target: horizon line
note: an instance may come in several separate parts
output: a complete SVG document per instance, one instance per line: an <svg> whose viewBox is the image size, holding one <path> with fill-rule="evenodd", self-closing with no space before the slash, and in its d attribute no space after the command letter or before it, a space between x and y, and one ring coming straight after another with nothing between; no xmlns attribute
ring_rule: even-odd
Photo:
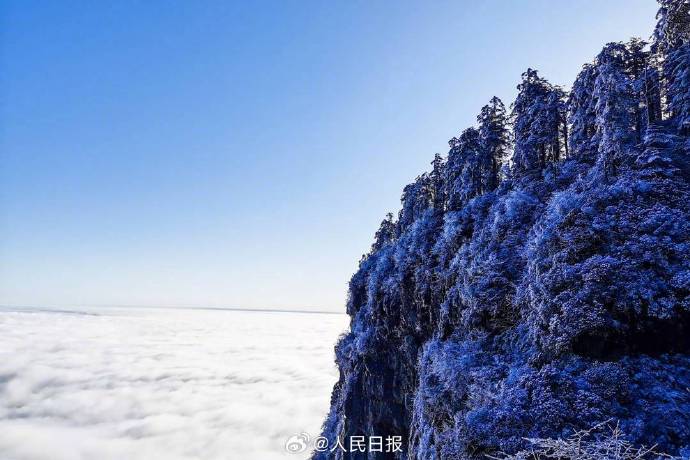
<svg viewBox="0 0 690 460"><path fill-rule="evenodd" d="M192 306L140 305L92 305L52 306L30 305L12 305L0 304L0 309L8 309L29 310L27 309L54 311L56 312L65 311L70 311L70 309L87 309L110 308L155 309L205 310L220 311L264 312L285 313L333 314L346 314L346 312L335 311L331 310L303 310L287 308L269 307L260 308L240 307L213 306L197 307Z"/></svg>

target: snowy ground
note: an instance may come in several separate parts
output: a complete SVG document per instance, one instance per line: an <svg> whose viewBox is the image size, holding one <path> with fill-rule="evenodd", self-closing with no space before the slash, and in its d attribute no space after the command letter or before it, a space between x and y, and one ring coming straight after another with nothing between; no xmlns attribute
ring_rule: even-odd
<svg viewBox="0 0 690 460"><path fill-rule="evenodd" d="M7 460L211 459L263 460L305 458L307 454L286 454L283 446L290 435L304 431L316 435L328 409L330 392L337 375L333 362L333 344L346 326L346 315L170 309L109 309L71 311L20 311L0 310L0 459Z"/></svg>

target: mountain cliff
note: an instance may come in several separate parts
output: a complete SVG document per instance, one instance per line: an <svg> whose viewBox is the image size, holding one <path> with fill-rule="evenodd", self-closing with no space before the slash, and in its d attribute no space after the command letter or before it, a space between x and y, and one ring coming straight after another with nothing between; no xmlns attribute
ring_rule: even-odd
<svg viewBox="0 0 690 460"><path fill-rule="evenodd" d="M688 0L662 0L652 42L608 43L592 63L584 65L568 93L530 69L522 75L517 98L508 109L495 97L481 110L476 124L451 140L447 157L435 156L431 170L404 188L399 216L387 215L350 282L347 312L351 318L350 328L335 348L340 373L323 431L331 446L358 436L400 436L402 447L396 452L348 452L338 449L314 453L313 459L469 459L515 453L530 446L526 438L558 438L613 420L633 445L652 445L671 455L690 456L690 12Z"/></svg>

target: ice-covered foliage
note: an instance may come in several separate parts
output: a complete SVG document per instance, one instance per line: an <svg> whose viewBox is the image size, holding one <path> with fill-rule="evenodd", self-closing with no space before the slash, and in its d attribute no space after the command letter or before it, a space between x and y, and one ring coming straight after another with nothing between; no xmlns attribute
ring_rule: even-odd
<svg viewBox="0 0 690 460"><path fill-rule="evenodd" d="M690 0L658 0L660 8L657 14L657 24L654 33L655 45L659 50L664 51L674 48L686 43L690 40Z"/></svg>
<svg viewBox="0 0 690 460"><path fill-rule="evenodd" d="M566 135L565 113L566 109L564 91L560 88L551 84L546 80L539 76L537 71L529 68L522 76L522 81L518 86L519 93L512 107L512 114L514 121L514 129L515 145L513 157L513 166L516 172L524 172L544 168L547 163L558 161L562 156L567 145L565 141Z"/></svg>
<svg viewBox="0 0 690 460"><path fill-rule="evenodd" d="M596 60L597 70L597 76L594 87L595 108L597 132L595 138L598 142L598 152L603 172L607 176L615 171L617 166L629 150L639 138L636 128L635 112L638 106L639 97L635 90L632 78L627 74L628 52L627 48L622 43L611 43L606 45Z"/></svg>
<svg viewBox="0 0 690 460"><path fill-rule="evenodd" d="M545 459L568 460L646 460L675 458L666 454L657 451L656 447L636 446L628 441L619 426L605 423L595 425L590 429L577 431L567 438L562 439L539 438L526 440L531 444L530 448L511 455L487 456L494 460L536 460Z"/></svg>
<svg viewBox="0 0 690 460"><path fill-rule="evenodd" d="M690 453L690 128L688 37L682 30L686 0L664 1L652 49L640 40L606 45L593 62L584 66L568 95L530 69L523 75L517 99L512 106L512 134L508 130L505 107L496 97L480 111L477 128L471 127L452 140L446 161L437 154L430 170L405 187L397 223L390 214L382 223L370 253L364 256L350 282L347 309L352 324L335 349L341 377L333 392L331 410L323 428L330 445L353 436L401 436L405 441L401 453L319 452L314 459L467 459L518 454L534 447L528 439L566 443L572 434L612 419L620 429L631 452L645 444L674 456Z"/></svg>
<svg viewBox="0 0 690 460"><path fill-rule="evenodd" d="M668 53L664 65L664 69L668 84L667 89L668 105L668 109L675 125L681 134L686 134L690 133L690 44L686 43L675 48Z"/></svg>
<svg viewBox="0 0 690 460"><path fill-rule="evenodd" d="M483 153L481 162L482 172L482 192L487 192L495 189L498 184L500 170L503 165L507 165L508 161L509 147L509 133L506 109L502 101L497 97L493 97L488 104L483 107L477 119L480 141Z"/></svg>
<svg viewBox="0 0 690 460"><path fill-rule="evenodd" d="M582 159L596 157L596 144L595 140L596 128L596 101L594 97L594 87L597 76L597 67L592 64L585 64L575 80L568 98L568 120L570 127L569 147L571 157Z"/></svg>

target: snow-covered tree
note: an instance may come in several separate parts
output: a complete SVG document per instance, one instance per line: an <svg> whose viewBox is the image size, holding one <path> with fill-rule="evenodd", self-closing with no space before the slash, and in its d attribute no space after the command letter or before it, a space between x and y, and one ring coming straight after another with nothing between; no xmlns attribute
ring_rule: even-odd
<svg viewBox="0 0 690 460"><path fill-rule="evenodd" d="M402 207L399 213L397 229L399 233L408 227L428 209L433 205L433 190L431 181L428 173L424 173L416 178L414 182L404 187L401 199Z"/></svg>
<svg viewBox="0 0 690 460"><path fill-rule="evenodd" d="M566 108L564 91L560 88L551 84L540 76L536 70L528 69L522 76L522 81L518 87L519 93L512 107L514 139L513 169L517 173L542 169L548 163L557 161L567 155L567 126L565 122Z"/></svg>
<svg viewBox="0 0 690 460"><path fill-rule="evenodd" d="M375 252L379 250L386 244L391 242L395 237L396 223L395 225L393 214L389 212L381 223L379 228L376 232L374 240L375 240L370 251Z"/></svg>
<svg viewBox="0 0 690 460"><path fill-rule="evenodd" d="M667 109L671 118L672 122L677 129L679 133L686 135L690 134L690 43L685 43L669 50L664 62L664 74L666 81Z"/></svg>
<svg viewBox="0 0 690 460"><path fill-rule="evenodd" d="M608 43L596 58L597 75L594 87L595 108L597 133L594 137L598 143L599 161L604 172L607 176L613 172L622 158L638 140L639 135L636 131L638 103L639 98L634 88L634 82L627 72L627 67L629 55L626 46L620 43Z"/></svg>
<svg viewBox="0 0 690 460"><path fill-rule="evenodd" d="M476 128L468 128L457 138L452 139L446 169L447 175L446 184L449 210L458 210L471 198L479 194L482 188L482 177L479 162L482 152L479 134Z"/></svg>
<svg viewBox="0 0 690 460"><path fill-rule="evenodd" d="M662 119L661 92L658 65L651 52L647 50L647 42L634 37L626 45L627 55L626 70L633 82L633 88L639 99L639 103L635 110L636 129L638 143L642 141L647 128L650 124L659 123Z"/></svg>
<svg viewBox="0 0 690 460"><path fill-rule="evenodd" d="M443 211L447 200L445 183L446 179L446 168L444 158L438 153L436 153L432 162L432 169L429 176L430 184L433 194L432 203L435 210Z"/></svg>
<svg viewBox="0 0 690 460"><path fill-rule="evenodd" d="M657 14L657 24L654 33L654 48L659 51L664 52L682 45L690 40L690 0L658 0L660 8Z"/></svg>
<svg viewBox="0 0 690 460"><path fill-rule="evenodd" d="M507 163L509 154L509 141L510 143L506 109L503 103L499 98L494 96L482 109L477 119L480 143L482 150L482 158L480 159L482 192L487 192L495 189L498 184L500 171L502 166Z"/></svg>
<svg viewBox="0 0 690 460"><path fill-rule="evenodd" d="M596 101L594 97L595 85L597 74L597 67L591 64L585 64L575 80L568 98L568 122L570 126L570 134L568 141L570 148L570 155L575 158L584 159L596 159L597 146L594 138L596 131Z"/></svg>

